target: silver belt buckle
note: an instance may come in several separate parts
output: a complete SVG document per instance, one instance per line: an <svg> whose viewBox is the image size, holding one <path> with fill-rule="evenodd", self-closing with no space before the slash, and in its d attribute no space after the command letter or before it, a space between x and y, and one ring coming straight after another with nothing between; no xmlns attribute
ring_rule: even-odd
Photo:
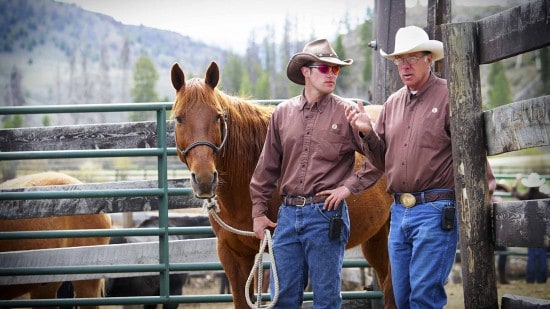
<svg viewBox="0 0 550 309"><path fill-rule="evenodd" d="M413 194L408 193L404 193L400 195L400 203L404 205L406 208L410 208L414 206L416 203L416 199Z"/></svg>
<svg viewBox="0 0 550 309"><path fill-rule="evenodd" d="M306 197L302 196L297 196L294 198L301 198L303 200L301 204L298 204L294 206L301 207L305 206L307 199Z"/></svg>

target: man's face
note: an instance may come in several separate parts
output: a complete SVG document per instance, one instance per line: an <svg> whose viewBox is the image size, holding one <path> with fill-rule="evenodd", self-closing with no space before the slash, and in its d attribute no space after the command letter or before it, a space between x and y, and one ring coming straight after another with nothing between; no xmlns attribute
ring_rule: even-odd
<svg viewBox="0 0 550 309"><path fill-rule="evenodd" d="M338 74L340 67L332 65L321 63L314 63L308 67L302 67L302 72L307 82L309 79L309 85L314 88L321 93L325 94L333 92L335 87Z"/></svg>
<svg viewBox="0 0 550 309"><path fill-rule="evenodd" d="M392 60L398 67L399 74L402 81L410 90L415 91L420 89L424 84L428 80L429 76L431 60L432 55L427 53L427 55L422 52L416 52L397 56Z"/></svg>

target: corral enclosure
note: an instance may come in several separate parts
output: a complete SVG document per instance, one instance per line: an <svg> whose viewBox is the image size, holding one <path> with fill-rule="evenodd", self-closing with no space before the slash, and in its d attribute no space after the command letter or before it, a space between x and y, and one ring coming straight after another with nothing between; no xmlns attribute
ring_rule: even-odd
<svg viewBox="0 0 550 309"><path fill-rule="evenodd" d="M516 8L476 22L441 25L440 29L447 54L445 64L448 74L453 126L453 137L455 168L457 172L455 179L461 216L461 252L468 252L463 261L465 308L498 307L493 258L494 244L512 247L533 246L548 246L549 201L489 203L487 188L481 163L486 156L535 147L549 146L550 96L544 96L508 105L482 113L479 86L479 65L550 45L550 31L547 21L550 11L548 1L540 0L524 4ZM107 157L128 158L149 157L157 169L153 181L117 182L83 185L79 191L60 189L46 194L35 189L22 192L2 192L2 217L11 219L44 215L140 211L146 209L159 210L159 217L167 218L169 209L183 206L200 207L200 202L191 197L184 180L170 178L169 158L175 155L173 134L170 130L171 122L166 120L166 111L170 109L170 103L160 104L93 106L65 106L55 110L44 107L0 109L1 114L36 113L97 112L101 109L131 111L137 109L151 109L157 111L157 122L116 124L32 129L28 128L0 131L1 159L5 163L32 160L68 160L72 158ZM158 271L166 277L171 270L189 270L194 267L186 264L193 259L207 261L197 246L168 246L167 236L176 230L159 228L146 232L159 236L161 249L152 248L148 251L160 251L159 255L134 270L146 272ZM523 215L529 219L513 226L523 232L510 235L497 228L493 239L493 228L510 225L496 223L511 217L510 213ZM21 269L2 268L0 275L4 278L28 278ZM170 259L170 263L158 264L159 260L172 255L168 250L178 250L175 255L190 257L183 263ZM114 271L114 267L94 268L82 265L79 269L93 276L98 272ZM53 200L41 200L45 197L71 199L70 207L64 207ZM93 258L98 249L78 252ZM1 305L26 305L30 303L5 303ZM60 272L75 272L68 266ZM101 234L88 231L80 236ZM54 271L43 269L47 275L53 275ZM104 199L107 203L93 203L98 199ZM23 237L5 234L1 237ZM124 175L114 180L124 180ZM142 178L149 178L149 171ZM184 301L183 297L173 301Z"/></svg>

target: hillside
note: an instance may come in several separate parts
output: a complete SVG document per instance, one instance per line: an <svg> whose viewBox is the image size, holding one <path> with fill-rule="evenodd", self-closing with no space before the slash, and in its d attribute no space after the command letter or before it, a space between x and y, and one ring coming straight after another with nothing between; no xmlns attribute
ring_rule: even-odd
<svg viewBox="0 0 550 309"><path fill-rule="evenodd" d="M160 98L172 100L173 90L169 81L169 68L175 61L179 62L190 75L202 75L207 65L214 59L223 63L224 51L207 45L177 33L140 26L125 25L108 16L83 10L74 5L56 2L52 0L0 0L0 99L6 106L5 96L14 67L20 72L26 105L41 104L69 104L123 102L129 102L128 92L131 82L134 61L142 54L151 58L160 76L157 89ZM86 87L86 91L79 91Z"/></svg>
<svg viewBox="0 0 550 309"><path fill-rule="evenodd" d="M23 105L72 104L130 102L129 90L132 86L134 63L139 56L146 54L153 62L160 78L155 87L161 101L171 101L174 94L169 78L169 68L175 62L179 62L188 77L203 75L205 69L212 60L218 61L222 70L222 77L227 78L240 69L235 67L235 56L221 49L209 46L189 37L178 33L141 26L125 25L108 16L84 10L74 5L47 0L0 0L0 106ZM505 60L507 73L515 100L540 94L536 60L537 50L522 56ZM347 56L355 60L348 78L353 81L353 86L339 94L349 97L367 98L367 93L370 85L360 77L364 68L365 47L361 43L360 29L350 29L343 41ZM469 7L452 4L453 22L471 21L480 19L518 4L517 0L509 0L501 6ZM51 125L62 124L91 123L106 121L126 121L126 118L101 119L90 115L78 119L66 118L62 115L53 115ZM426 7L419 4L407 9L407 24L426 26ZM288 88L282 67L270 67L268 71L271 88ZM254 61L259 61L266 52L262 41L256 48L254 55L239 56L239 63L251 69ZM481 77L484 100L487 92L486 85L488 66L482 66ZM26 126L42 125L39 117L28 117L25 121ZM13 94L13 83L19 83L22 93ZM282 49L279 42L271 42L276 54ZM269 98L279 98L289 96L272 92ZM288 58L273 54L273 59ZM248 73L253 82L259 78ZM296 42L296 46L303 46L304 42Z"/></svg>

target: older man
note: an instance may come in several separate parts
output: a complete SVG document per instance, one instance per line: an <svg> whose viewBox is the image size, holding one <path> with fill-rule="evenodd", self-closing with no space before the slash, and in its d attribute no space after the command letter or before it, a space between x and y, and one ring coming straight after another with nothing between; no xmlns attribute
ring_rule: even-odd
<svg viewBox="0 0 550 309"><path fill-rule="evenodd" d="M444 57L442 42L430 39L424 30L414 25L398 29L395 40L395 51L389 55L380 49L381 55L396 64L404 87L391 95L385 103L374 128L370 119L360 103L357 108L347 108L346 115L352 126L361 132L367 157L380 169L384 170L387 176L388 192L394 194L394 202L391 209L391 222L389 240L389 251L395 299L399 308L442 308L447 301L444 285L454 262L458 238L457 218L455 208L454 182L447 82L433 74L431 68L432 63ZM488 178L492 193L496 183L490 168L487 163Z"/></svg>

